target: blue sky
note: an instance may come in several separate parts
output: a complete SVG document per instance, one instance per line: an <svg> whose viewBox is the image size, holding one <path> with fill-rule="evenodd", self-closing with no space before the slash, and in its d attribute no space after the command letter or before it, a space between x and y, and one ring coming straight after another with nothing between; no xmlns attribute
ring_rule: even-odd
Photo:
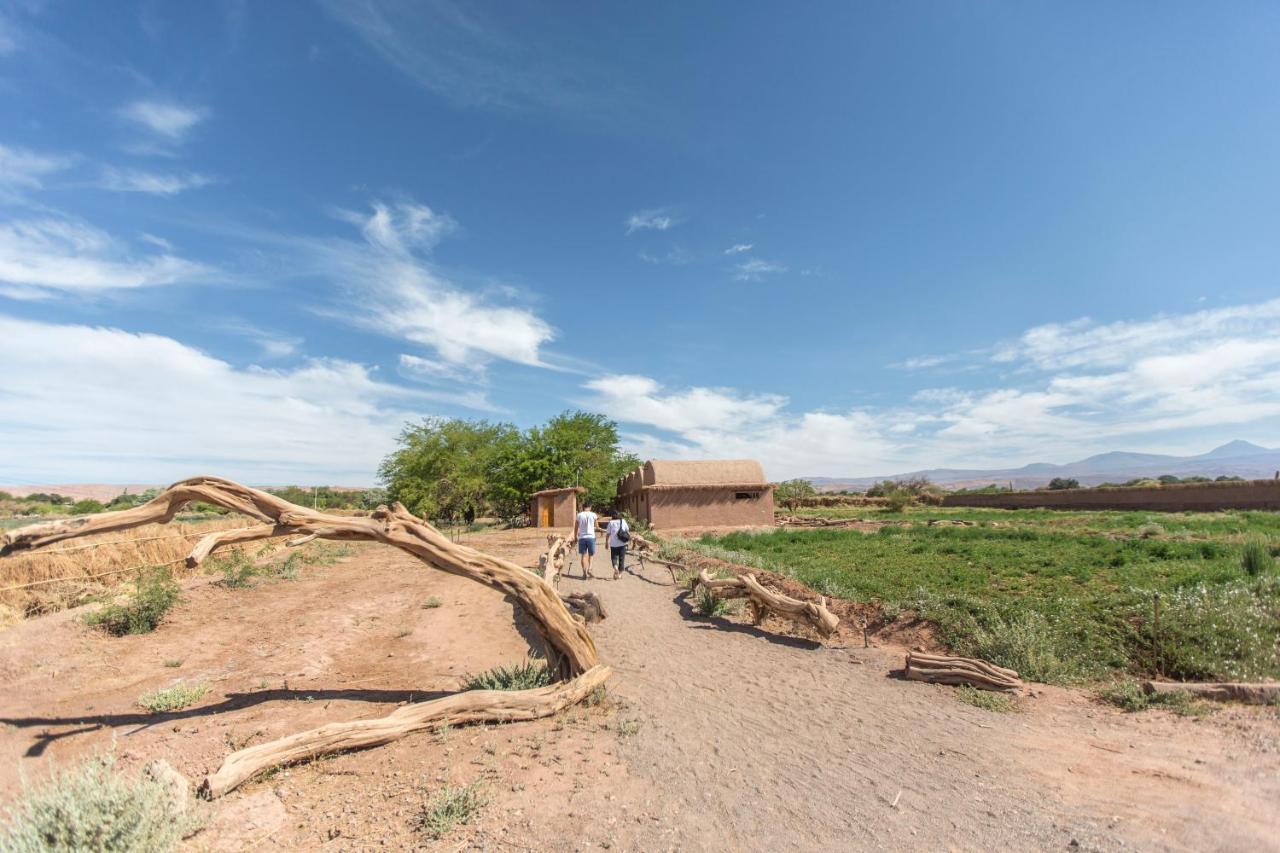
<svg viewBox="0 0 1280 853"><path fill-rule="evenodd" d="M0 482L152 482L211 472L255 482L367 483L404 421L431 415L498 418L529 426L578 405L617 418L629 446L644 456L761 458L770 476L877 474L939 465L1001 467L1119 449L1196 453L1234 437L1280 446L1280 7L1270 4L680 4L604 6L382 2L73 3L0 1Z"/></svg>

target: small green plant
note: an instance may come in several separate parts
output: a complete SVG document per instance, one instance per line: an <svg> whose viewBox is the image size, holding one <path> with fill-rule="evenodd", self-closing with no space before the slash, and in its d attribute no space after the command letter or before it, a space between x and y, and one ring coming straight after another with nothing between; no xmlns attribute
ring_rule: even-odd
<svg viewBox="0 0 1280 853"><path fill-rule="evenodd" d="M965 703L985 710L1000 713L1008 713L1016 710L1017 706L1015 698L1009 695L980 689L969 685L960 685L956 690L956 698Z"/></svg>
<svg viewBox="0 0 1280 853"><path fill-rule="evenodd" d="M1211 709L1204 703L1198 702L1187 692L1160 693L1147 693L1137 681L1122 681L1098 691L1100 698L1130 713L1138 712L1154 708L1164 708L1182 716L1196 716L1208 713Z"/></svg>
<svg viewBox="0 0 1280 853"><path fill-rule="evenodd" d="M283 580L296 580L300 574L300 569L304 560L301 554L295 551L289 554L287 558L282 561L268 566L267 572L272 578Z"/></svg>
<svg viewBox="0 0 1280 853"><path fill-rule="evenodd" d="M129 603L108 605L87 616L85 620L87 624L100 628L115 636L148 633L155 630L169 610L180 601L180 589L167 567L159 566L139 573L135 581L135 591Z"/></svg>
<svg viewBox="0 0 1280 853"><path fill-rule="evenodd" d="M437 596L432 595L425 599L422 605L423 609L432 609L441 607L443 603L441 599Z"/></svg>
<svg viewBox="0 0 1280 853"><path fill-rule="evenodd" d="M163 666L167 668L177 668L182 666L183 660L179 659L168 659L163 662Z"/></svg>
<svg viewBox="0 0 1280 853"><path fill-rule="evenodd" d="M641 730L642 723L639 719L619 719L615 725L615 729L618 735L622 737L631 737L635 735Z"/></svg>
<svg viewBox="0 0 1280 853"><path fill-rule="evenodd" d="M208 570L221 573L223 577L220 583L226 588L246 588L252 586L252 578L259 573L258 568L242 549L234 549L224 556L210 561Z"/></svg>
<svg viewBox="0 0 1280 853"><path fill-rule="evenodd" d="M1142 525L1136 532L1139 538L1148 539L1163 536L1166 532L1164 527L1160 524L1155 522Z"/></svg>
<svg viewBox="0 0 1280 853"><path fill-rule="evenodd" d="M1255 577L1270 573L1275 570L1275 559L1263 539L1254 538L1245 543L1241 559L1241 567L1248 576Z"/></svg>
<svg viewBox="0 0 1280 853"><path fill-rule="evenodd" d="M464 690L524 690L546 686L552 682L552 676L545 662L531 658L521 663L504 666L498 666L476 675L464 675Z"/></svg>
<svg viewBox="0 0 1280 853"><path fill-rule="evenodd" d="M167 851L175 848L185 833L194 828L192 820L165 782L145 774L132 780L115 769L113 756L91 758L58 773L42 785L22 791L10 812L10 820L0 837L0 850L27 853L42 851Z"/></svg>
<svg viewBox="0 0 1280 853"><path fill-rule="evenodd" d="M434 840L442 839L457 826L469 823L485 805L486 801L478 781L466 786L455 786L446 784L432 795L414 819L414 826Z"/></svg>
<svg viewBox="0 0 1280 853"><path fill-rule="evenodd" d="M180 710L193 704L207 694L210 688L207 684L180 684L171 687L142 694L137 701L138 706L152 713L162 713Z"/></svg>
<svg viewBox="0 0 1280 853"><path fill-rule="evenodd" d="M695 607L701 615L709 617L729 615L738 611L738 602L718 597L706 586L698 586L695 598Z"/></svg>

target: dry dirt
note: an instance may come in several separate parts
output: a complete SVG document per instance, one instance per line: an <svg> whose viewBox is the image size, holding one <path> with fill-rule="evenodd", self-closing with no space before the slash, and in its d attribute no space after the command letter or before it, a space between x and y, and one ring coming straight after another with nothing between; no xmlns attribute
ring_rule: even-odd
<svg viewBox="0 0 1280 853"><path fill-rule="evenodd" d="M997 714L960 703L951 689L895 679L901 647L866 648L846 635L826 646L731 621L697 617L663 568L651 565L616 581L565 579L565 589L591 589L603 596L609 619L593 628L601 656L616 671L606 701L543 721L413 736L384 747L281 770L205 807L206 828L187 842L189 850L284 849L704 850L931 849L1280 849L1280 719L1274 709L1226 709L1206 718L1180 718L1159 710L1131 716L1099 704L1085 692L1037 686L1013 714ZM82 625L73 610L0 630L0 797L7 801L29 779L93 750L113 749L127 768L161 756L196 781L233 749L335 720L382 716L399 704L457 689L462 674L521 659L530 650L530 626L499 593L427 568L392 548L369 545L334 565L306 569L300 579L231 590L204 579L187 584L185 601L153 635L110 639ZM481 780L488 802L477 821L434 843L414 829L411 819L441 784ZM134 704L141 693L179 681L208 683L211 691L196 706L173 714L147 715ZM525 530L476 534L467 543L530 566L546 537ZM442 607L423 608L428 596L440 597Z"/></svg>

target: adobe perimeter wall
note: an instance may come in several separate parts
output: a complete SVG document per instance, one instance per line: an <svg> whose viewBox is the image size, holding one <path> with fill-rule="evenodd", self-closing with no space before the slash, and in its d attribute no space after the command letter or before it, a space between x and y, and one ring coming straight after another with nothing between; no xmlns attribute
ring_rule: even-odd
<svg viewBox="0 0 1280 853"><path fill-rule="evenodd" d="M774 505L772 487L752 492L750 497L738 498L738 494L746 494L738 489L711 489L703 487L689 490L676 488L646 490L648 521L656 529L694 526L772 526L774 522Z"/></svg>
<svg viewBox="0 0 1280 853"><path fill-rule="evenodd" d="M1170 512L1185 511L1215 511L1229 509L1271 510L1280 512L1280 480L1256 480L1252 481L1220 483L1177 484L1159 487L1103 488L975 494L950 494L943 497L942 505L948 507L984 507L1010 509L1034 508L1100 510L1144 510Z"/></svg>

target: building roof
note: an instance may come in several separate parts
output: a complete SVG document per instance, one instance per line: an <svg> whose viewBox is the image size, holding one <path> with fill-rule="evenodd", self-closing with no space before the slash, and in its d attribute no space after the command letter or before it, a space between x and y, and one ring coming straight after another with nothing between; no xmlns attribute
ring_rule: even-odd
<svg viewBox="0 0 1280 853"><path fill-rule="evenodd" d="M672 460L650 460L644 464L644 484L651 486L698 486L719 485L740 487L749 484L762 486L767 484L762 466L756 460L731 460L680 461Z"/></svg>
<svg viewBox="0 0 1280 853"><path fill-rule="evenodd" d="M586 493L587 489L585 487L575 486L576 487L554 488L541 490L531 494L530 497L536 497L563 493L572 492L576 492L581 494Z"/></svg>

